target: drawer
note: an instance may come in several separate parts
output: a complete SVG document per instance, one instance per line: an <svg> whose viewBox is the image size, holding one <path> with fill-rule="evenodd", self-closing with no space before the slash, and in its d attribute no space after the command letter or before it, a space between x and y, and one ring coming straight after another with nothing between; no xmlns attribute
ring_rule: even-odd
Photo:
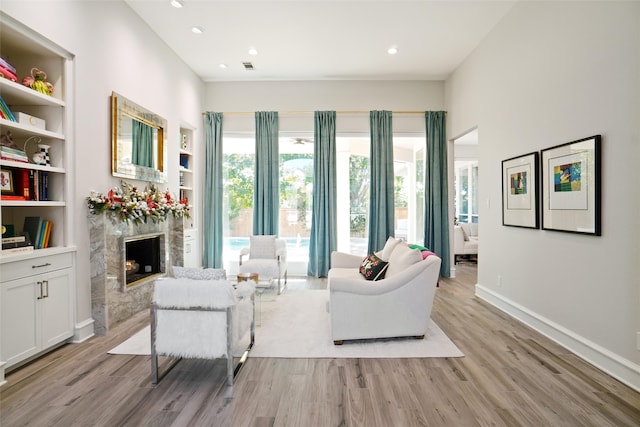
<svg viewBox="0 0 640 427"><path fill-rule="evenodd" d="M31 258L14 262L10 262L2 264L2 272L1 276L2 282L5 282L61 269L73 266L73 253L62 253L57 254Z"/></svg>

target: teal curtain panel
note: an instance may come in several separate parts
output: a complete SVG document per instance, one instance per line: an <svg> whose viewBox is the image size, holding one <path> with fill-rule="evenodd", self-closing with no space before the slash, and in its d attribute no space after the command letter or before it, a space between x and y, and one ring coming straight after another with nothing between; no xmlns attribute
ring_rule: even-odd
<svg viewBox="0 0 640 427"><path fill-rule="evenodd" d="M139 166L148 167L154 167L153 160L153 127L132 118L132 163Z"/></svg>
<svg viewBox="0 0 640 427"><path fill-rule="evenodd" d="M394 169L392 115L391 111L370 111L370 194L368 240L368 253L372 253L383 248L389 236L394 236Z"/></svg>
<svg viewBox="0 0 640 427"><path fill-rule="evenodd" d="M450 256L449 233L448 204L448 179L447 156L446 123L446 111L426 111L425 115L426 125L426 150L425 203L425 226L424 245L434 252L442 259L441 268L441 277L450 277Z"/></svg>
<svg viewBox="0 0 640 427"><path fill-rule="evenodd" d="M223 234L223 137L223 113L217 112L206 112L204 120L205 148L205 172L203 213L205 212L203 219L203 264L205 268L222 268Z"/></svg>
<svg viewBox="0 0 640 427"><path fill-rule="evenodd" d="M279 123L278 112L263 111L255 113L255 130L256 134L255 149L256 156L254 180L253 235L278 235L279 227Z"/></svg>
<svg viewBox="0 0 640 427"><path fill-rule="evenodd" d="M331 252L337 248L337 212L336 205L337 201L336 194L337 187L336 182L336 111L315 111L314 116L314 157L313 190L312 221L310 236L308 275L314 277L326 277L330 266Z"/></svg>

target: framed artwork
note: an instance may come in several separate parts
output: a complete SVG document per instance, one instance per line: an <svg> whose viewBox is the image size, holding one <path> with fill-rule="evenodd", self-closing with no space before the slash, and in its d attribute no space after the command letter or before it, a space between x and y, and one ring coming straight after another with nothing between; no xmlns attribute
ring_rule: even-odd
<svg viewBox="0 0 640 427"><path fill-rule="evenodd" d="M601 232L601 198L600 157L601 135L593 136L546 149L541 151L542 175L542 229L579 233L600 236Z"/></svg>
<svg viewBox="0 0 640 427"><path fill-rule="evenodd" d="M502 161L502 193L503 199L502 208L502 218L504 226L512 226L539 229L539 211L538 207L539 193L538 177L539 163L539 154L534 152Z"/></svg>
<svg viewBox="0 0 640 427"><path fill-rule="evenodd" d="M15 194L15 191L13 175L13 171L9 169L0 169L0 185L2 194L11 194L11 195Z"/></svg>

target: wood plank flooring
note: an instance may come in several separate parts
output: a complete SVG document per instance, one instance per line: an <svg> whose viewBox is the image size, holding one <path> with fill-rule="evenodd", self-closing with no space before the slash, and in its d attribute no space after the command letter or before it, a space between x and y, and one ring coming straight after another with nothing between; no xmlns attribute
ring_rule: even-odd
<svg viewBox="0 0 640 427"><path fill-rule="evenodd" d="M222 386L225 367L224 361L182 360L156 387L150 384L150 360L148 356L113 356L105 353L148 323L148 312L143 312L116 327L105 337L95 337L82 344L68 344L9 374L8 383L0 389L0 426L323 426L617 426L640 426L640 394L621 383L505 314L474 297L476 265L459 263L456 279L443 279L436 295L432 317L465 354L465 358L398 359L247 359L232 391ZM295 286L321 288L326 285L323 280L311 280Z"/></svg>

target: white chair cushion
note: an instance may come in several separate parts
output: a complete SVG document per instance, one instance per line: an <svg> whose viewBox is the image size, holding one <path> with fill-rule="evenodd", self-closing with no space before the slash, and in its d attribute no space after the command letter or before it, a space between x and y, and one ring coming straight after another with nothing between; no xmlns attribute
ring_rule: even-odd
<svg viewBox="0 0 640 427"><path fill-rule="evenodd" d="M234 305L237 300L233 286L228 280L198 280L183 278L163 278L155 282L153 298L153 302L160 307L183 308L195 307L212 308L225 308Z"/></svg>
<svg viewBox="0 0 640 427"><path fill-rule="evenodd" d="M250 258L261 258L274 259L276 255L276 247L275 243L276 239L275 235L259 235L255 236L250 236Z"/></svg>
<svg viewBox="0 0 640 427"><path fill-rule="evenodd" d="M403 271L408 267L422 260L422 255L419 249L411 249L405 243L396 245L389 259L389 263L385 277L388 278Z"/></svg>
<svg viewBox="0 0 640 427"><path fill-rule="evenodd" d="M267 280L273 278L278 278L280 274L277 261L273 259L250 259L243 263L239 268L239 273L258 273L259 277L259 280Z"/></svg>

